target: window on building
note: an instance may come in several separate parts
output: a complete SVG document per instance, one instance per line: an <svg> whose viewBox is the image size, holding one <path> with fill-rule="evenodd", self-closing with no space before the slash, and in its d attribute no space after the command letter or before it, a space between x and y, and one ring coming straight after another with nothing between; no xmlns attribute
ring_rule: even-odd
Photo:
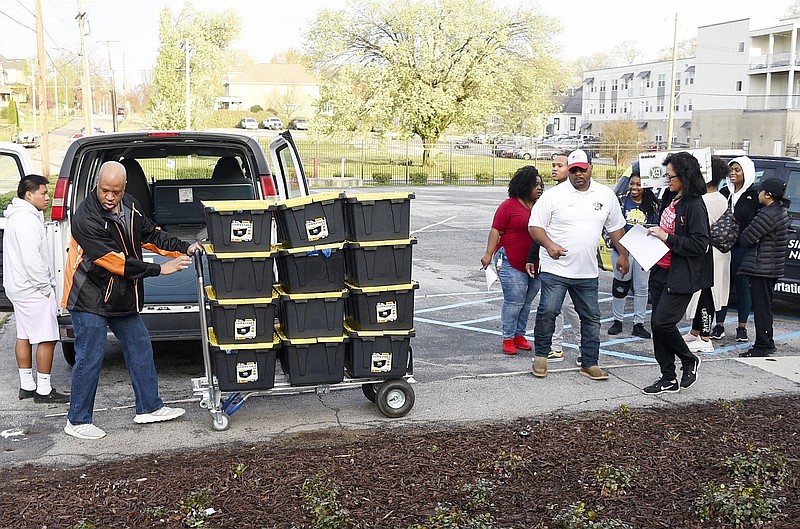
<svg viewBox="0 0 800 529"><path fill-rule="evenodd" d="M654 139L656 142L660 142L663 141L663 133L659 130L658 130L655 132Z"/></svg>
<svg viewBox="0 0 800 529"><path fill-rule="evenodd" d="M599 114L605 114L605 103L601 102L599 105Z"/></svg>
<svg viewBox="0 0 800 529"><path fill-rule="evenodd" d="M644 111L648 113L651 112L651 108L650 103L649 101L645 101L644 104Z"/></svg>
<svg viewBox="0 0 800 529"><path fill-rule="evenodd" d="M555 131L560 131L560 118L557 117L553 119L553 127Z"/></svg>
<svg viewBox="0 0 800 529"><path fill-rule="evenodd" d="M569 130L574 132L576 130L577 124L577 118L573 116L569 118L570 120Z"/></svg>
<svg viewBox="0 0 800 529"><path fill-rule="evenodd" d="M743 53L745 50L745 42L741 41L743 42L739 42L738 47L738 51L739 53Z"/></svg>
<svg viewBox="0 0 800 529"><path fill-rule="evenodd" d="M622 110L624 114L628 114L628 102L624 102L623 105L623 110Z"/></svg>
<svg viewBox="0 0 800 529"><path fill-rule="evenodd" d="M600 81L599 85L599 92L601 92L601 93L606 91L606 81L602 80L604 81Z"/></svg>
<svg viewBox="0 0 800 529"><path fill-rule="evenodd" d="M675 82L675 90L678 91L679 91L681 86L681 82L680 78L676 77Z"/></svg>
<svg viewBox="0 0 800 529"><path fill-rule="evenodd" d="M646 79L646 88L652 88L653 82L652 84L652 79L648 76Z"/></svg>
<svg viewBox="0 0 800 529"><path fill-rule="evenodd" d="M611 90L614 91L618 91L618 81L617 79L613 79L611 85Z"/></svg>
<svg viewBox="0 0 800 529"><path fill-rule="evenodd" d="M687 110L690 111L694 110L693 109L693 106L691 98L690 100L689 98L687 107L688 106Z"/></svg>
<svg viewBox="0 0 800 529"><path fill-rule="evenodd" d="M629 86L629 81L628 79L624 79L622 82L622 89L624 90L628 90Z"/></svg>
<svg viewBox="0 0 800 529"><path fill-rule="evenodd" d="M610 105L610 114L616 114L617 112L617 103L616 101L612 101Z"/></svg>
<svg viewBox="0 0 800 529"><path fill-rule="evenodd" d="M663 112L664 110L664 99L662 98L658 98L656 104L656 112Z"/></svg>
<svg viewBox="0 0 800 529"><path fill-rule="evenodd" d="M694 76L687 76L685 83L687 85L693 85L694 83Z"/></svg>
<svg viewBox="0 0 800 529"><path fill-rule="evenodd" d="M741 92L742 90L742 81L736 81L736 86L735 91L737 92Z"/></svg>
<svg viewBox="0 0 800 529"><path fill-rule="evenodd" d="M660 88L662 88L666 86L666 74L659 74L658 79L658 85L656 85Z"/></svg>

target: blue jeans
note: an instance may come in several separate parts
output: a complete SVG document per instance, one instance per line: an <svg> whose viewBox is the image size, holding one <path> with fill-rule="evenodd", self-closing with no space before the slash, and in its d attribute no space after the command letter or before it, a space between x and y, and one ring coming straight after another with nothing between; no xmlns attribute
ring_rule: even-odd
<svg viewBox="0 0 800 529"><path fill-rule="evenodd" d="M504 340L510 340L517 336L525 336L532 303L540 288L540 280L538 276L532 278L525 272L521 272L510 265L507 260L505 251L502 247L495 255L495 264L498 258L502 258L502 264L497 273L502 287L504 299L501 314L502 335Z"/></svg>
<svg viewBox="0 0 800 529"><path fill-rule="evenodd" d="M631 254L629 258L630 269L627 275L623 276L616 269L616 265L619 255L617 251L613 249L611 251L612 265L615 279L627 281L632 279L632 286L634 301L634 324L644 323L648 299L648 290L649 270L644 270ZM624 298L612 297L612 313L615 320L620 321L624 321L624 309L627 296Z"/></svg>
<svg viewBox="0 0 800 529"><path fill-rule="evenodd" d="M149 333L139 314L128 316L108 317L86 312L72 311L71 314L75 335L76 360L72 370L70 401L68 420L74 425L91 423L97 389L107 344L107 328L110 328L120 343L135 395L136 414L150 413L163 407L163 402L158 395L158 383Z"/></svg>
<svg viewBox="0 0 800 529"><path fill-rule="evenodd" d="M566 294L568 291L580 320L581 341L580 350L582 361L582 367L586 368L598 365L599 355L600 313L598 297L599 278L571 279L548 273L541 273L541 295L536 317L534 339L534 347L535 355L539 357L547 357L550 351L556 316L560 313Z"/></svg>

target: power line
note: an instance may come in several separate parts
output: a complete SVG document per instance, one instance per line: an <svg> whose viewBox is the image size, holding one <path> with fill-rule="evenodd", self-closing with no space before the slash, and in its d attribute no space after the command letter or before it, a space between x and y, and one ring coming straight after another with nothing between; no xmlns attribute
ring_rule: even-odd
<svg viewBox="0 0 800 529"><path fill-rule="evenodd" d="M20 21L8 14L2 11L0 11L0 13L19 25L35 33L35 29L31 27L26 25Z"/></svg>

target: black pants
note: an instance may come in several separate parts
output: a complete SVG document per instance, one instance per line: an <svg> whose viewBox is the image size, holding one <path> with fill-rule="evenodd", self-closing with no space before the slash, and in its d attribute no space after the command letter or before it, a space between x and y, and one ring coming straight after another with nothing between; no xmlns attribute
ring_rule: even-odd
<svg viewBox="0 0 800 529"><path fill-rule="evenodd" d="M695 360L695 356L690 352L678 329L677 325L682 319L693 294L680 294L667 292L667 283L669 271L656 265L651 270L649 281L649 291L652 307L651 324L655 357L661 369L662 378L671 381L676 379L675 356L679 358L684 367L691 368Z"/></svg>
<svg viewBox="0 0 800 529"><path fill-rule="evenodd" d="M715 314L715 310L713 295L710 287L701 290L694 318L692 324L692 330L700 330L700 336L706 337L710 336L711 329Z"/></svg>
<svg viewBox="0 0 800 529"><path fill-rule="evenodd" d="M775 348L773 337L773 320L772 301L774 289L777 279L773 278L752 276L748 276L750 283L750 289L752 300L752 304L756 334L753 348L761 351L772 352Z"/></svg>

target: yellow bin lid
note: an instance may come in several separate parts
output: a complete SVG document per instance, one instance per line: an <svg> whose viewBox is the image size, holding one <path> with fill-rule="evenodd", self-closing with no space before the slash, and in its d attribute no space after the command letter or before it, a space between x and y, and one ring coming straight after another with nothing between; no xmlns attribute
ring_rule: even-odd
<svg viewBox="0 0 800 529"><path fill-rule="evenodd" d="M347 246L355 248L361 247L365 248L368 247L391 246L405 246L415 244L417 243L417 237L412 237L408 239L383 240L375 241L365 241L363 242L349 241Z"/></svg>
<svg viewBox="0 0 800 529"><path fill-rule="evenodd" d="M333 201L339 199L343 199L345 195L343 192L338 192L332 191L330 192L326 192L283 200L277 202L277 207L280 209L286 209L302 207L317 202Z"/></svg>
<svg viewBox="0 0 800 529"><path fill-rule="evenodd" d="M275 328L278 339L284 344L293 345L312 345L318 343L342 343L349 338L344 333L342 336L328 337L316 337L306 338L290 339L285 335L280 326L276 326Z"/></svg>
<svg viewBox="0 0 800 529"><path fill-rule="evenodd" d="M281 245L277 246L276 248L282 255L287 254L303 254L315 251L334 250L342 250L346 242L340 242L336 243L327 244L306 246L290 248L287 248Z"/></svg>
<svg viewBox="0 0 800 529"><path fill-rule="evenodd" d="M217 258L222 259L249 258L268 258L273 256L277 252L278 248L277 246L271 246L269 251L239 252L228 252L216 253L213 244L203 244L204 251L208 255L212 255Z"/></svg>
<svg viewBox="0 0 800 529"><path fill-rule="evenodd" d="M221 305L238 305L255 304L272 303L277 297L277 293L274 289L270 291L272 295L271 297L247 298L217 299L213 286L205 286L205 291L209 301L213 301Z"/></svg>
<svg viewBox="0 0 800 529"><path fill-rule="evenodd" d="M314 293L298 293L292 294L286 293L280 285L276 285L275 288L277 295L284 299L295 300L308 300L315 299L336 298L347 297L348 293L347 289Z"/></svg>
<svg viewBox="0 0 800 529"><path fill-rule="evenodd" d="M345 284L348 290L357 293L377 293L391 291L411 290L419 288L419 284L416 280L412 280L412 282L407 284L400 284L380 286L370 286L360 287L347 282Z"/></svg>
<svg viewBox="0 0 800 529"><path fill-rule="evenodd" d="M346 194L346 202L373 202L383 200L398 201L406 201L415 198L415 194L412 192L392 192L388 193L366 193Z"/></svg>
<svg viewBox="0 0 800 529"><path fill-rule="evenodd" d="M345 321L344 327L346 332L349 336L362 337L375 337L392 336L411 337L415 336L415 330L414 328L406 330L389 330L367 331L359 331L352 329Z"/></svg>
<svg viewBox="0 0 800 529"><path fill-rule="evenodd" d="M232 350L247 350L270 349L279 346L280 342L276 334L273 333L273 342L261 342L257 343L249 342L233 345L219 345L216 336L212 327L208 327L208 338L209 344L220 349L229 351Z"/></svg>
<svg viewBox="0 0 800 529"><path fill-rule="evenodd" d="M276 202L272 200L223 200L219 201L201 201L201 203L206 210L218 212L239 212L247 211L256 212L271 211L276 209Z"/></svg>

